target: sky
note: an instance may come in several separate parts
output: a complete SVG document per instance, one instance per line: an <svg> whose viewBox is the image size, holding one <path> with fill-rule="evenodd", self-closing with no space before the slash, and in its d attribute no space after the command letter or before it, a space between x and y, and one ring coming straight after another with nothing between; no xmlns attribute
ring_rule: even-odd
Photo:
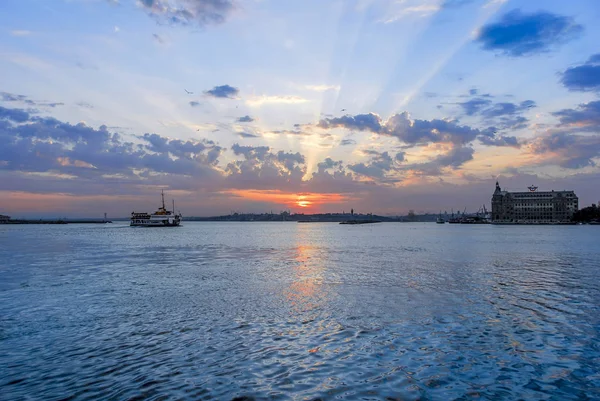
<svg viewBox="0 0 600 401"><path fill-rule="evenodd" d="M524 191L531 184L542 190L575 190L582 207L600 201L600 3L596 0L142 0L2 0L0 8L0 213L13 216L126 217L134 210L151 212L159 206L161 189L185 216L210 216L235 212L314 213L350 211L388 215L447 211L489 209L496 180L508 191Z"/></svg>

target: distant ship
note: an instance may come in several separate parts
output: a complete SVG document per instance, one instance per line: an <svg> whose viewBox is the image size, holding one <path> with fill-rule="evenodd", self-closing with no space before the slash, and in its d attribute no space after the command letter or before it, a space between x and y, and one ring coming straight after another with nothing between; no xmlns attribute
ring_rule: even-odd
<svg viewBox="0 0 600 401"><path fill-rule="evenodd" d="M367 224L376 223L380 223L383 221L377 220L346 220L341 222L338 224L347 225Z"/></svg>
<svg viewBox="0 0 600 401"><path fill-rule="evenodd" d="M436 220L436 223L439 224L444 224L447 222L442 218L441 214L441 212L439 216Z"/></svg>
<svg viewBox="0 0 600 401"><path fill-rule="evenodd" d="M162 202L162 206L155 212L151 214L147 213L142 213L132 212L130 226L155 227L170 227L179 226L182 218L181 213L175 214L174 201L173 202L173 210L171 211L167 210L165 206L164 196L164 192L161 190Z"/></svg>

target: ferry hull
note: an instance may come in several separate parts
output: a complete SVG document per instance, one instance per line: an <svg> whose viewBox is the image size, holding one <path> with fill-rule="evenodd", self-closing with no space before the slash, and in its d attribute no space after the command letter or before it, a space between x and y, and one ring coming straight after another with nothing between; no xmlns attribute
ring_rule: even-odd
<svg viewBox="0 0 600 401"><path fill-rule="evenodd" d="M180 226L180 222L178 221L176 222L171 222L173 223L165 222L158 222L138 223L130 223L130 226L135 227L176 227Z"/></svg>

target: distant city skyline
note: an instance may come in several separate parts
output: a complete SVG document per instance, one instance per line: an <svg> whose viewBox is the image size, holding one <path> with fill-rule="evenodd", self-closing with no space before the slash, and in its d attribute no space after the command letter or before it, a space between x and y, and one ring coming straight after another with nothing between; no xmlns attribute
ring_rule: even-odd
<svg viewBox="0 0 600 401"><path fill-rule="evenodd" d="M296 213L358 212L384 215L476 209L490 203L496 180L509 191L526 191L531 184L542 190L575 190L582 208L600 200L600 45L600 4L593 0L428 0L280 1L268 0L50 0L42 3L31 0L8 0L0 3L0 73L0 214L15 216L126 217L132 211L151 211L159 205L161 188L185 216L215 216L235 211L250 213L289 210Z"/></svg>

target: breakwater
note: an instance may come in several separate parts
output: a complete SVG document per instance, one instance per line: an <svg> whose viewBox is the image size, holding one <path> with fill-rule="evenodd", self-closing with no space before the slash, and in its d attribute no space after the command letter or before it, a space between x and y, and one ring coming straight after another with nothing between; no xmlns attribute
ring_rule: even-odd
<svg viewBox="0 0 600 401"><path fill-rule="evenodd" d="M30 219L24 220L26 219L12 220L13 219L3 222L3 224L43 224L47 225L70 224L101 224L112 223L112 221L106 220L68 220L62 219L54 220L48 219L28 220Z"/></svg>

